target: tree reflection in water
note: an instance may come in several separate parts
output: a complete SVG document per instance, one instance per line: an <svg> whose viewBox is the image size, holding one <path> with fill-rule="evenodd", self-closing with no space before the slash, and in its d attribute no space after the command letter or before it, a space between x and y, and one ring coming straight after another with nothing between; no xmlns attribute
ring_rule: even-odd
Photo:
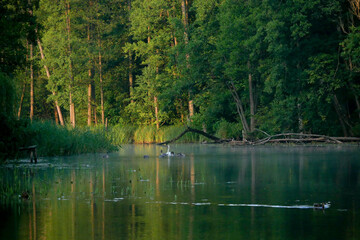
<svg viewBox="0 0 360 240"><path fill-rule="evenodd" d="M351 239L359 239L360 209L359 171L360 164L357 158L360 152L358 147L262 147L232 148L227 146L173 145L178 151L186 153L185 158L157 158L160 151L159 146L149 145L131 145L123 147L122 152L110 154L109 159L104 159L99 155L83 155L74 157L41 159L38 165L33 165L21 160L14 164L5 164L0 167L0 212L3 219L0 225L0 239L7 239L202 239L232 239L236 238L257 239L268 236L280 239L308 238ZM331 208L324 211L315 211L309 208L289 208L285 206L302 205L310 206L315 202L333 201ZM18 199L18 194L25 190L32 194L29 200ZM327 226L327 231L323 231L322 226ZM151 156L143 159L144 154Z"/></svg>

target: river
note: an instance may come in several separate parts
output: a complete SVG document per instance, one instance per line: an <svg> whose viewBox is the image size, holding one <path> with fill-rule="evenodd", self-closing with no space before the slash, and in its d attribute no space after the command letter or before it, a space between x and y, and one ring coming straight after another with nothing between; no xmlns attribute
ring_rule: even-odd
<svg viewBox="0 0 360 240"><path fill-rule="evenodd" d="M185 153L185 157L157 157L167 148L154 145L123 145L119 152L107 154L89 154L69 157L39 158L38 164L30 164L28 159L16 160L0 165L0 239L47 239L51 240L68 239L208 239L360 239L360 146L280 146L238 147L219 145L173 144L170 151ZM329 208L323 209L314 209L313 203L330 203Z"/></svg>

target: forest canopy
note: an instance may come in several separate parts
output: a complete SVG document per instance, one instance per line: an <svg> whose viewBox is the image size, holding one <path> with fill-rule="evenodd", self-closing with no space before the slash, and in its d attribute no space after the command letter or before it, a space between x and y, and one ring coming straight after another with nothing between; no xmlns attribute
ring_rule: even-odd
<svg viewBox="0 0 360 240"><path fill-rule="evenodd" d="M1 116L27 119L52 120L61 125L81 126L116 125L153 126L157 128L173 125L191 125L210 133L214 133L224 126L235 128L246 135L259 129L270 134L290 132L322 134L334 136L360 136L360 17L359 0L288 0L284 1L262 0L48 0L2 0L0 4L0 92Z"/></svg>

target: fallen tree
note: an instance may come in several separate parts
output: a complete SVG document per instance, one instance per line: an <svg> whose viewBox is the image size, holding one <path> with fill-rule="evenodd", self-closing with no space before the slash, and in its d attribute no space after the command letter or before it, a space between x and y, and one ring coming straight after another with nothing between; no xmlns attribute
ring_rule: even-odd
<svg viewBox="0 0 360 240"><path fill-rule="evenodd" d="M168 141L162 142L157 144L160 145L166 145L170 143L174 142L179 139L187 133L190 132L196 133L204 136L214 141L214 143L219 143L228 142L232 140L226 139L221 139L217 137L200 130L192 128L188 126L187 127L179 136L178 136Z"/></svg>
<svg viewBox="0 0 360 240"><path fill-rule="evenodd" d="M245 139L241 141L237 141L232 139L221 139L217 137L200 130L192 128L187 126L187 128L178 136L168 141L158 143L158 145L166 145L176 141L186 134L186 133L191 132L199 134L204 136L214 141L211 143L230 143L238 145L263 145L269 143L317 143L321 142L322 143L326 143L341 144L345 142L360 142L360 137L335 137L323 135L315 134L293 133L286 133L271 135L261 130L255 129L263 133L268 137L257 140L251 141Z"/></svg>

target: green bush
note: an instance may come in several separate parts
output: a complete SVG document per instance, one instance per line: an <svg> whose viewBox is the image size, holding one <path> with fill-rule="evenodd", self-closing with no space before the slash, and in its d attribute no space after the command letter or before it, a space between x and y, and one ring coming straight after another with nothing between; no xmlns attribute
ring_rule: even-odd
<svg viewBox="0 0 360 240"><path fill-rule="evenodd" d="M357 123L357 125L356 123L352 129L352 133L353 131L354 136L359 137L360 135L360 123Z"/></svg>
<svg viewBox="0 0 360 240"><path fill-rule="evenodd" d="M216 136L222 139L241 139L242 135L242 125L239 123L230 123L223 119L222 119L214 125L214 128L216 132Z"/></svg>

